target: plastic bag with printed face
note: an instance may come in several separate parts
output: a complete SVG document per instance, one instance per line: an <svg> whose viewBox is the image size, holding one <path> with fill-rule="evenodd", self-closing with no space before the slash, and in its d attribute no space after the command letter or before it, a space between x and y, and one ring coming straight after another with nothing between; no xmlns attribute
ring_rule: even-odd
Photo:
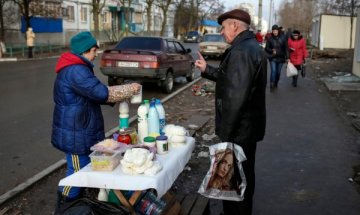
<svg viewBox="0 0 360 215"><path fill-rule="evenodd" d="M209 147L210 153L211 164L210 169L207 173L198 191L198 192L206 197L210 198L234 201L242 201L244 197L244 194L246 186L247 185L245 175L241 163L246 160L245 154L240 146L228 142L224 142L213 145Z"/></svg>

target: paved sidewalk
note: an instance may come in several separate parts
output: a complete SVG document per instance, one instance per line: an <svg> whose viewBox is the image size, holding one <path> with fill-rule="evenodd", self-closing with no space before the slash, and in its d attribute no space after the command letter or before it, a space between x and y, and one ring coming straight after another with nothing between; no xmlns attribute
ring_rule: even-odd
<svg viewBox="0 0 360 215"><path fill-rule="evenodd" d="M292 80L283 76L279 86L275 93L267 93L267 129L265 140L258 144L256 170L256 184L254 214L277 215L291 214L296 215L338 215L342 214L353 215L360 214L360 196L352 183L347 180L353 176L352 166L359 163L360 159L359 153L359 145L351 131L336 111L327 93L319 91L315 82L307 78L299 78L298 88L293 88L290 84Z"/></svg>

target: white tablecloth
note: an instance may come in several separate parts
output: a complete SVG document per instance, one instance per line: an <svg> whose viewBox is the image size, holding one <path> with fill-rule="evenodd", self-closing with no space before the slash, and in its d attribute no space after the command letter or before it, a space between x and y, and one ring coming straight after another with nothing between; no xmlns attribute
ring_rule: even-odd
<svg viewBox="0 0 360 215"><path fill-rule="evenodd" d="M120 190L145 190L151 188L157 189L158 197L159 198L164 195L172 185L178 176L183 170L190 158L195 145L195 141L193 137L187 137L185 146L175 148L171 148L167 154L163 155L156 155L156 159L161 162L163 169L154 176L136 175L128 175L124 174L121 168L121 163L111 172L92 171L90 164L86 166L79 171L63 179L59 183L60 186L89 187L98 188L102 188Z"/></svg>

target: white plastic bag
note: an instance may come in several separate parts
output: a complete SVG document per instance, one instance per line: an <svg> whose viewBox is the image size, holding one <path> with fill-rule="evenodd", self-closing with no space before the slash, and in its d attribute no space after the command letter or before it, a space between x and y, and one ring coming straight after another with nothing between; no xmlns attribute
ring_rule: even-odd
<svg viewBox="0 0 360 215"><path fill-rule="evenodd" d="M286 73L287 77L289 77L296 76L298 73L298 71L296 67L290 62L289 61L287 65L287 69Z"/></svg>
<svg viewBox="0 0 360 215"><path fill-rule="evenodd" d="M213 145L209 147L211 163L210 169L207 173L198 191L202 195L209 198L234 201L242 201L244 197L244 193L247 185L245 175L241 163L246 160L245 154L240 146L229 142L224 142ZM236 159L233 159L235 155Z"/></svg>

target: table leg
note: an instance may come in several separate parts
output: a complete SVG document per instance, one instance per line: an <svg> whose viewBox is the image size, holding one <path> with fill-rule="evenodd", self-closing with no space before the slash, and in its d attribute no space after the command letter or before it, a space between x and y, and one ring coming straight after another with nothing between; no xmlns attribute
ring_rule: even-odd
<svg viewBox="0 0 360 215"><path fill-rule="evenodd" d="M131 204L129 202L119 190L114 190L114 192L117 197L124 206L128 209L129 209L129 210L132 215L136 215L135 211Z"/></svg>
<svg viewBox="0 0 360 215"><path fill-rule="evenodd" d="M141 195L141 191L135 191L131 196L129 200L127 200L121 192L120 190L114 190L114 192L117 197L124 206L129 209L132 215L134 215L136 214L134 209L133 206L137 200L140 196Z"/></svg>

